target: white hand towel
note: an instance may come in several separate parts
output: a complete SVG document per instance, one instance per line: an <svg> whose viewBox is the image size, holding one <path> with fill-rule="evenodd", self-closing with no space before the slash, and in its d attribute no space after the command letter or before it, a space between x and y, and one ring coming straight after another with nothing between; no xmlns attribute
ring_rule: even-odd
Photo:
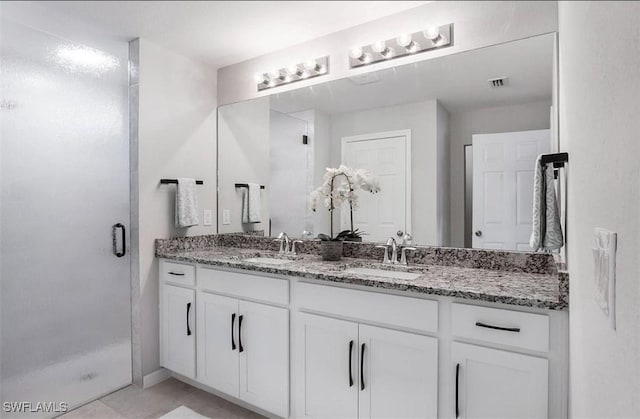
<svg viewBox="0 0 640 419"><path fill-rule="evenodd" d="M549 252L560 249L564 245L564 241L557 204L554 182L553 168L541 163L542 154L537 158L534 176L533 217L533 224L532 233L530 239L530 246L535 251L541 250Z"/></svg>
<svg viewBox="0 0 640 419"><path fill-rule="evenodd" d="M261 199L260 185L255 183L249 183L243 196L242 217L242 223L248 224L249 223L261 223L261 212L262 208Z"/></svg>
<svg viewBox="0 0 640 419"><path fill-rule="evenodd" d="M198 216L196 183L194 178L177 178L178 182L176 194L175 217L175 222L176 228L185 228L199 224Z"/></svg>

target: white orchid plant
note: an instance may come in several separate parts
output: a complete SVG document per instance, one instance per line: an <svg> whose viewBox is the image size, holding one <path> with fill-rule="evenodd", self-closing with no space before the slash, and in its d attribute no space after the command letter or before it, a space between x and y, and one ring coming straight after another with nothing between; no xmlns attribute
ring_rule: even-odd
<svg viewBox="0 0 640 419"><path fill-rule="evenodd" d="M377 177L370 172L364 169L355 169L342 165L337 168L327 168L324 177L323 184L311 193L310 197L311 203L311 209L315 212L320 205L324 205L330 212L330 237L320 233L318 237L323 240L342 240L351 236L359 237L364 233L354 231L353 224L353 211L358 208L358 197L357 190L363 190L372 193L376 193L380 191L380 186ZM350 207L350 229L339 233L334 239L333 228L333 211L343 205L344 203L348 203Z"/></svg>

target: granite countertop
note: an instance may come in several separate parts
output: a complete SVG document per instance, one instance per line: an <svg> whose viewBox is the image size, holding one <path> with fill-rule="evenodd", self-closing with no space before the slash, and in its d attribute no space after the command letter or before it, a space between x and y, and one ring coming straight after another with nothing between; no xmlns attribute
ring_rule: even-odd
<svg viewBox="0 0 640 419"><path fill-rule="evenodd" d="M360 285L378 288L437 295L540 308L559 310L566 310L568 306L568 279L561 273L532 273L438 265L422 265L416 264L406 267L395 265L382 265L379 260L354 258L344 258L338 262L330 262L322 261L320 256L312 254L300 254L295 256L279 255L276 251L220 246L213 246L204 249L186 250L156 249L156 256L172 260L258 272L313 279L331 282ZM375 276L345 272L346 269L358 267L401 271L420 274L419 278L408 280ZM245 259L258 257L281 258L292 259L289 263L279 265L251 262Z"/></svg>

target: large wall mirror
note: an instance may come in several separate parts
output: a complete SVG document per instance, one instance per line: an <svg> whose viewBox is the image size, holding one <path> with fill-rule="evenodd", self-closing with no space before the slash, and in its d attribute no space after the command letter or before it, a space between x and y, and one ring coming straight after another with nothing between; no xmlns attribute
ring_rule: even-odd
<svg viewBox="0 0 640 419"><path fill-rule="evenodd" d="M555 34L548 34L378 71L373 66L368 73L220 107L218 111L218 229L220 233L245 232L275 236L284 231L291 237L310 238L330 231L329 211L321 205L314 213L310 201L310 193L321 185L327 168L336 168L343 164L354 169L365 169L374 175L380 186L380 193L358 192L358 207L353 213L354 228L364 232L363 240L378 242L410 232L414 244L527 251L532 222L533 178L536 156L553 150L552 109ZM351 215L347 205L334 212L334 231L350 229ZM255 185L250 196L248 184L261 185L257 198Z"/></svg>

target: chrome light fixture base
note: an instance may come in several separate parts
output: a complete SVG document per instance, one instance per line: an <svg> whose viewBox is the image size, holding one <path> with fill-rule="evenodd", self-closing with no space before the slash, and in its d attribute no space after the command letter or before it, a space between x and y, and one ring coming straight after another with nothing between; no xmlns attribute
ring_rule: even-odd
<svg viewBox="0 0 640 419"><path fill-rule="evenodd" d="M453 45L453 25L452 23L409 34L404 34L388 40L375 42L365 46L352 48L349 53L349 64L350 68L355 68L380 62L441 48L448 47Z"/></svg>
<svg viewBox="0 0 640 419"><path fill-rule="evenodd" d="M257 86L257 90L261 91L304 80L328 74L329 72L329 55L323 57L314 59L275 70L264 73L260 73L256 74L255 79Z"/></svg>

